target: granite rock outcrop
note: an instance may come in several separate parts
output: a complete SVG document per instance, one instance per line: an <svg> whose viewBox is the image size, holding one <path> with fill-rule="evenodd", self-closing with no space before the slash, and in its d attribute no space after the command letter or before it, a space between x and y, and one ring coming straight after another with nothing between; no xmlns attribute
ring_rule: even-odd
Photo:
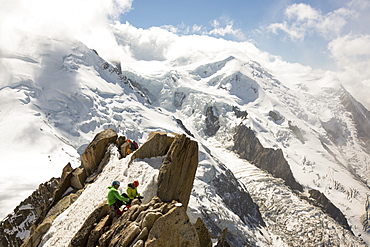
<svg viewBox="0 0 370 247"><path fill-rule="evenodd" d="M256 166L262 169L267 171L276 177L281 178L285 181L285 184L296 190L302 191L303 189L302 185L297 182L294 177L288 163L284 157L282 150L278 149L264 148L258 139L253 131L248 127L242 124L236 128L236 132L234 136L234 144L233 151L237 153L242 158L247 160L252 163Z"/></svg>

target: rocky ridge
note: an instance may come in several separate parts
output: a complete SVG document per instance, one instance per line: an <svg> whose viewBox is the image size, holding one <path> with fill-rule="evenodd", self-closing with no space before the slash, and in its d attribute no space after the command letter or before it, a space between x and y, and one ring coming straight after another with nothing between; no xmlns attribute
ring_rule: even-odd
<svg viewBox="0 0 370 247"><path fill-rule="evenodd" d="M264 148L257 138L252 130L241 123L236 129L236 132L234 136L234 144L233 151L240 155L240 157L249 161L254 164L258 167L262 169L267 171L276 177L282 178L288 186L294 189L301 191L303 190L303 187L296 181L288 164L284 157L281 149L276 150L267 148Z"/></svg>
<svg viewBox="0 0 370 247"><path fill-rule="evenodd" d="M163 164L160 169L160 175L158 183L158 196L153 198L148 204L134 205L124 216L118 217L110 211L105 202L93 211L68 246L174 246L212 246L210 233L200 217L194 225L190 223L186 211L198 163L198 144L184 135L152 132L147 140L131 157L131 161L139 158L164 156ZM1 246L16 246L31 247L39 245L43 236L53 224L54 219L72 204L84 190L89 183L93 183L105 165L109 144L122 145L124 137L119 137L111 128L98 133L82 155L81 166L73 169L69 163L64 168L60 179L53 179L47 183L53 190L44 194L47 200L40 200L35 195L33 204L39 204L40 213L34 217L34 221L26 226L20 222L16 225L23 225L25 229L20 229L10 234L6 227L12 218L8 217L2 224ZM39 189L33 195L42 194L46 186L41 184ZM24 203L28 203L31 197L23 202L19 208L25 207ZM23 215L29 218L31 214Z"/></svg>
<svg viewBox="0 0 370 247"><path fill-rule="evenodd" d="M55 178L49 179L49 181L39 185L38 189L33 192L29 197L22 202L14 209L14 213L9 215L1 222L0 229L0 247L13 246L20 246L25 238L29 236L30 232L40 220L44 218L46 214L45 214L50 208L52 199L56 191L60 181Z"/></svg>
<svg viewBox="0 0 370 247"><path fill-rule="evenodd" d="M265 148L261 145L258 139L251 129L242 124L237 127L234 139L234 145L233 149L240 157L249 161L258 167L268 172L277 178L281 178L286 182L284 183L293 189L303 192L303 188L294 178L288 163L285 159L281 150L276 150ZM326 197L324 193L314 189L310 189L309 192L309 197L301 196L314 205L319 207L347 230L351 231L351 229L344 214Z"/></svg>

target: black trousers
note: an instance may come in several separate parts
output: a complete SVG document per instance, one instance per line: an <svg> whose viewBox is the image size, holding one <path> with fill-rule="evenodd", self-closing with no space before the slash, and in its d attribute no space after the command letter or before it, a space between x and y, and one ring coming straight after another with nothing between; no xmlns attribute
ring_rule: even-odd
<svg viewBox="0 0 370 247"><path fill-rule="evenodd" d="M132 199L128 198L130 197L125 193L120 194L124 197L129 199L130 200L126 202L126 205L131 205Z"/></svg>
<svg viewBox="0 0 370 247"><path fill-rule="evenodd" d="M127 201L122 201L118 200L113 204L110 206L114 206L112 207L116 210L120 209L121 206L126 205L130 205L132 200L130 198L130 200L126 202ZM124 197L128 198L127 194L125 193L120 194Z"/></svg>

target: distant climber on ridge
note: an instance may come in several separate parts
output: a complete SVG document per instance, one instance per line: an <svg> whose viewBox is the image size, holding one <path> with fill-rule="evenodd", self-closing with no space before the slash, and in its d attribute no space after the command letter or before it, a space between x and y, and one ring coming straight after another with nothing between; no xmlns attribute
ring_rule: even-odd
<svg viewBox="0 0 370 247"><path fill-rule="evenodd" d="M124 158L125 157L130 154L137 149L138 149L138 143L135 141L128 139L127 138L126 142L121 145L121 154Z"/></svg>
<svg viewBox="0 0 370 247"><path fill-rule="evenodd" d="M131 203L127 203L130 201L129 198L123 196L119 194L118 189L120 185L120 182L118 181L113 181L111 186L108 187L108 189L110 189L107 196L108 205L113 212L114 210L117 214L121 214L124 212L120 210L120 207L124 205L128 205Z"/></svg>

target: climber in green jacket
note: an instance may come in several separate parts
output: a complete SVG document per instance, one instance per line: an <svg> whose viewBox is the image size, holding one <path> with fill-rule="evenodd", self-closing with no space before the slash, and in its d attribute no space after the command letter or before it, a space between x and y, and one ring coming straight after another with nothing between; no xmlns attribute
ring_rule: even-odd
<svg viewBox="0 0 370 247"><path fill-rule="evenodd" d="M125 204L125 205L129 205L129 198L123 196L119 194L118 189L120 185L120 182L118 181L113 181L111 186L108 187L108 189L110 189L107 196L108 205L111 209L112 210L117 212L117 214L122 214L122 211L120 211L120 207Z"/></svg>

